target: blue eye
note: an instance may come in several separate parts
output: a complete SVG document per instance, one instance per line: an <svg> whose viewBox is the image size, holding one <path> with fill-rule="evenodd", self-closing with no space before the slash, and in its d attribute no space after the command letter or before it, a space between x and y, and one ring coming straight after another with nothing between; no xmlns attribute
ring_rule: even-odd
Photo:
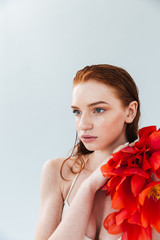
<svg viewBox="0 0 160 240"><path fill-rule="evenodd" d="M96 108L94 111L94 112L99 113L101 113L105 111L103 108Z"/></svg>
<svg viewBox="0 0 160 240"><path fill-rule="evenodd" d="M80 111L78 110L73 110L73 114L78 115L80 114Z"/></svg>

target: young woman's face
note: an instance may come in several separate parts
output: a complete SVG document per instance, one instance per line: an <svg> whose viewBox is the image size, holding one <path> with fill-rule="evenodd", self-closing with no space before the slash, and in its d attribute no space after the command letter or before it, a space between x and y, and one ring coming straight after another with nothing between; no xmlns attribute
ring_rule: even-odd
<svg viewBox="0 0 160 240"><path fill-rule="evenodd" d="M89 80L86 82L75 85L73 89L72 108L75 115L75 119L78 135L81 140L84 144L87 149L91 151L101 150L110 153L117 147L121 144L123 144L127 141L125 132L126 130L126 125L125 121L128 113L128 109L123 106L121 101L114 92L114 88L98 82L94 80Z"/></svg>

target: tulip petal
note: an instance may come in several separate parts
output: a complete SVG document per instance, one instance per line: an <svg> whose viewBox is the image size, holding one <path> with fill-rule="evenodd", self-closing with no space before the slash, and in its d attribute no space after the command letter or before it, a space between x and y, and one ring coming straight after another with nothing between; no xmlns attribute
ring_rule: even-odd
<svg viewBox="0 0 160 240"><path fill-rule="evenodd" d="M155 152L151 155L150 159L150 163L154 171L154 172L160 168L160 151L156 152Z"/></svg>
<svg viewBox="0 0 160 240"><path fill-rule="evenodd" d="M113 176L109 179L108 183L108 187L111 189L116 188L121 181L122 177L118 176Z"/></svg>
<svg viewBox="0 0 160 240"><path fill-rule="evenodd" d="M151 217L150 222L151 226L155 228L157 232L159 232L160 234L160 216L159 218L160 214L160 200L154 201L152 198L151 201L153 201L153 205L152 203L153 209L151 214L151 210L150 213Z"/></svg>
<svg viewBox="0 0 160 240"><path fill-rule="evenodd" d="M149 169L151 169L150 160L146 153L146 151L143 156L142 167L143 170L145 171Z"/></svg>
<svg viewBox="0 0 160 240"><path fill-rule="evenodd" d="M152 232L150 226L146 228L142 227L140 232L138 240L152 240Z"/></svg>
<svg viewBox="0 0 160 240"><path fill-rule="evenodd" d="M128 218L128 222L131 224L136 224L142 226L141 219L141 217L140 212L136 212L136 213L132 215Z"/></svg>
<svg viewBox="0 0 160 240"><path fill-rule="evenodd" d="M143 177L138 175L133 175L131 179L131 189L134 196L138 196L136 195L139 194L143 187L146 182L146 178Z"/></svg>
<svg viewBox="0 0 160 240"><path fill-rule="evenodd" d="M148 198L148 196L145 201L143 207L142 205L141 217L142 223L144 227L148 227L149 224L156 229L156 231L160 233L160 218L159 220L160 212L160 200L155 201L152 197Z"/></svg>
<svg viewBox="0 0 160 240"><path fill-rule="evenodd" d="M109 214L105 219L103 224L106 230L111 234L118 234L124 231L124 224L118 225L116 223L116 218L115 218L117 214L116 212Z"/></svg>
<svg viewBox="0 0 160 240"><path fill-rule="evenodd" d="M108 183L105 183L101 189L102 190L108 190Z"/></svg>
<svg viewBox="0 0 160 240"><path fill-rule="evenodd" d="M108 168L108 164L105 164L100 167L102 168L100 168L102 173L104 177L108 177L109 175L110 169Z"/></svg>
<svg viewBox="0 0 160 240"><path fill-rule="evenodd" d="M150 149L150 152L160 151L160 131L156 131L158 132L154 132L148 137L148 141L147 145Z"/></svg>
<svg viewBox="0 0 160 240"><path fill-rule="evenodd" d="M116 216L116 224L118 225L122 224L122 223L125 219L129 217L129 214L127 210L125 209L123 209L119 211Z"/></svg>
<svg viewBox="0 0 160 240"><path fill-rule="evenodd" d="M132 168L134 167L127 169L123 172L127 175L129 175L133 174L141 176L147 178L149 178L149 176L146 172L139 168Z"/></svg>
<svg viewBox="0 0 160 240"><path fill-rule="evenodd" d="M127 224L127 234L128 240L135 240L136 239L137 240L140 232L141 231L141 227L135 224Z"/></svg>
<svg viewBox="0 0 160 240"><path fill-rule="evenodd" d="M143 152L146 148L146 138L143 138L141 139L137 142L135 143L134 147L137 153L138 152Z"/></svg>
<svg viewBox="0 0 160 240"><path fill-rule="evenodd" d="M117 187L114 195L112 199L112 208L117 209L121 209L125 207L128 212L131 213L131 212L134 213L136 212L138 208L138 204L136 199L133 195L132 191L131 190L130 179L132 178L128 177L120 184L119 183L118 189Z"/></svg>
<svg viewBox="0 0 160 240"><path fill-rule="evenodd" d="M147 197L148 194L152 187L153 187L160 184L160 181L154 181L150 182L150 183L146 185L145 189L139 194L139 201L141 205L143 205L146 197Z"/></svg>
<svg viewBox="0 0 160 240"><path fill-rule="evenodd" d="M146 137L148 137L151 133L156 131L156 126L147 126L149 127L144 127L139 130L139 138Z"/></svg>

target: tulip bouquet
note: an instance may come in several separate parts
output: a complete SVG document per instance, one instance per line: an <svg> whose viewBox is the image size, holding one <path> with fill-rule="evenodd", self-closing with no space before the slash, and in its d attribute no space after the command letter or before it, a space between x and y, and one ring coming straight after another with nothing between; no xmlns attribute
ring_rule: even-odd
<svg viewBox="0 0 160 240"><path fill-rule="evenodd" d="M139 130L139 139L133 147L128 146L116 153L112 154L112 158L105 164L101 166L102 173L108 180L102 189L106 191L106 195L110 194L112 202L112 208L117 210L107 216L104 221L104 226L110 234L115 234L122 233L122 240L152 240L152 228L155 228L160 234L160 181L154 181L153 178L160 179L160 129L156 130L156 126L148 126L150 127L145 127Z"/></svg>

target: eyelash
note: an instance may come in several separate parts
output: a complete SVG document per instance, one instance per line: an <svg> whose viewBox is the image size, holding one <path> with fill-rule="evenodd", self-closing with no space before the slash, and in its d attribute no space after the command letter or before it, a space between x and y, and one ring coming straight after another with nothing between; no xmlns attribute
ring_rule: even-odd
<svg viewBox="0 0 160 240"><path fill-rule="evenodd" d="M80 111L78 110L73 110L73 114L78 115L80 114Z"/></svg>
<svg viewBox="0 0 160 240"><path fill-rule="evenodd" d="M95 113L99 114L105 112L103 111L107 111L105 109L101 108L97 108L92 112ZM80 114L80 111L75 109L74 111L73 109L73 114L77 115L76 116ZM100 110L100 112L96 111L99 110ZM102 111L101 112L101 110L102 110Z"/></svg>
<svg viewBox="0 0 160 240"><path fill-rule="evenodd" d="M99 113L101 113L105 111L105 109L101 108L96 108L94 111L94 112ZM98 110L102 110L102 112L95 112Z"/></svg>

